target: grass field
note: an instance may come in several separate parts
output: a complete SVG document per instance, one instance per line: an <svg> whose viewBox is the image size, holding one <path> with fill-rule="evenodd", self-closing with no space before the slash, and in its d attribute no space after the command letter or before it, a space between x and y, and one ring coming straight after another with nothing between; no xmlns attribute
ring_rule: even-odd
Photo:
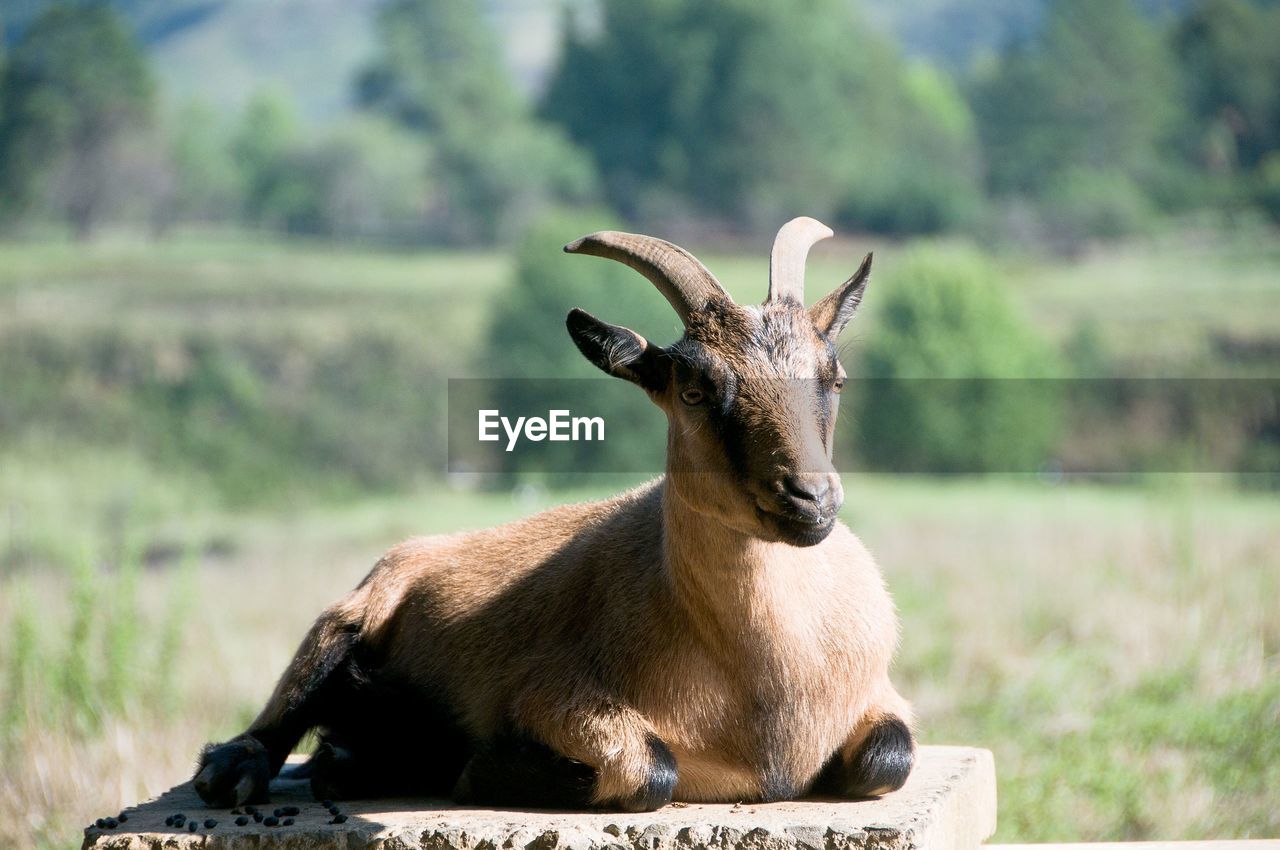
<svg viewBox="0 0 1280 850"><path fill-rule="evenodd" d="M563 500L601 496L604 486L550 494L529 486L512 493L478 493L420 469L389 488L332 487L297 471L313 458L345 456L372 440L410 451L372 422L335 417L307 456L204 440L205 457L156 439L177 417L207 417L211 432L245 438L213 410L183 408L153 417L146 394L125 405L114 389L144 363L165 365L166 341L185 335L306 368L339 368L342 357L364 358L428 397L441 376L498 367L476 356L489 305L509 285L510 261L494 255L352 252L318 246L209 238L159 243L111 241L84 249L64 245L0 246L0 344L3 355L0 390L0 847L58 848L76 845L81 825L185 779L200 743L238 731L255 712L316 612L355 583L384 548L410 534L490 525ZM1002 841L1280 836L1280 605L1280 498L1238 491L1212 475L1154 477L1121 485L1026 478L944 479L850 476L844 519L876 552L903 614L903 635L895 679L917 706L924 741L984 745L996 752ZM1095 321L1114 344L1165 366L1211 353L1214 335L1280 336L1280 257L1274 248L1181 246L1116 249L1069 266L1003 260L1026 311L1047 334L1065 341L1080 321ZM707 262L740 297L758 300L764 289L765 259L712 255ZM847 243L816 254L810 280L836 281L865 245ZM304 382L296 404L335 405L349 396ZM309 482L256 495L251 484L257 473ZM68 367L63 361L95 357L118 364L98 371ZM217 464L242 464L244 485L230 487ZM48 375L63 376L55 405L43 398ZM350 467L378 473L384 460L375 453ZM878 263L891 264L896 246L877 247ZM872 311L859 333L875 333Z"/></svg>

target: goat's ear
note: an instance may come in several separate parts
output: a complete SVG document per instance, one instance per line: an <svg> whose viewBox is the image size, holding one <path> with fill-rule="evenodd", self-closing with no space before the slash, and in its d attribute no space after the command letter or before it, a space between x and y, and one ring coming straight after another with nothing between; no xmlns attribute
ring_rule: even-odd
<svg viewBox="0 0 1280 850"><path fill-rule="evenodd" d="M870 274L872 262L872 254L868 253L858 269L850 279L809 309L809 315L820 332L831 338L837 337L856 312L861 302Z"/></svg>
<svg viewBox="0 0 1280 850"><path fill-rule="evenodd" d="M585 357L604 372L630 381L653 393L659 392L665 388L669 372L660 348L653 345L641 335L627 328L606 323L579 309L574 309L567 315L566 324L571 338Z"/></svg>

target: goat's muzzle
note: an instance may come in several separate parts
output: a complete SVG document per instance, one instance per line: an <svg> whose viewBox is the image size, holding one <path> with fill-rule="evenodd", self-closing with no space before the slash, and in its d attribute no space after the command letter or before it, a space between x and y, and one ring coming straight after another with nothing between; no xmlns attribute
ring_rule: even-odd
<svg viewBox="0 0 1280 850"><path fill-rule="evenodd" d="M761 521L775 533L780 541L799 546L815 545L825 539L835 524L837 514L843 503L843 491L837 474L833 472L789 473L780 476L770 484L768 495L757 495L756 505Z"/></svg>

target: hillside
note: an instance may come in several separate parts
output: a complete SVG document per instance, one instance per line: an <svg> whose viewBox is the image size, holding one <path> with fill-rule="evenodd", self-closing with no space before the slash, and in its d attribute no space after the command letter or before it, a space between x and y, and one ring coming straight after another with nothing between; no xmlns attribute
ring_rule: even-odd
<svg viewBox="0 0 1280 850"><path fill-rule="evenodd" d="M303 115L320 124L347 109L351 79L373 49L372 15L382 0L110 0L126 17L151 54L173 103L198 98L223 109L234 110L262 88L280 89L294 97ZM875 27L899 41L905 52L956 70L967 67L977 55L1033 34L1050 0L856 0ZM562 6L591 6L593 0L480 0L502 39L508 62L519 85L527 92L538 90L555 59ZM8 0L0 5L0 22L7 41L12 41L51 0ZM1147 13L1157 18L1188 7L1195 0L1136 0Z"/></svg>
<svg viewBox="0 0 1280 850"><path fill-rule="evenodd" d="M196 98L224 110L237 110L255 91L278 89L292 96L304 116L316 123L325 123L348 107L351 79L373 51L373 15L381 0L110 0L148 49L169 101L178 104ZM554 59L560 0L484 0L486 12L501 35L513 74L525 89L536 86ZM6 42L12 42L51 0L8 0L0 5L0 22Z"/></svg>

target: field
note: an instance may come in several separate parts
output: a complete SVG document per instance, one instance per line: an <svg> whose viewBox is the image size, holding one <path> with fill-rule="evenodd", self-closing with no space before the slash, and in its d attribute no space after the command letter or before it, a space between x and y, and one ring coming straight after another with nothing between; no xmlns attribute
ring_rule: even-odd
<svg viewBox="0 0 1280 850"><path fill-rule="evenodd" d="M113 239L86 249L55 243L0 248L0 846L56 848L76 845L81 825L185 779L201 742L234 733L250 719L316 612L358 580L384 548L409 534L485 526L561 501L602 495L607 484L567 491L484 492L440 476L433 411L444 375L501 373L501 352L479 352L489 306L510 284L510 260L495 255L391 253L204 236L156 244ZM1019 477L977 479L847 476L845 520L876 552L904 618L897 684L916 703L923 740L988 746L996 752L1002 841L1229 838L1280 835L1280 734L1280 502L1272 491L1240 491L1222 477L1184 474L1114 484ZM1109 347L1148 369L1210 368L1221 339L1264 340L1280 335L1280 256L1274 248L1180 243L1119 248L1069 265L1001 259L1029 316L1051 338L1065 344L1083 323L1096 323ZM723 254L706 259L741 299L762 297L766 260ZM837 282L864 245L847 244L815 254L810 280ZM286 394L300 412L287 428L253 418L261 393ZM241 363L280 363L269 385L259 386ZM858 332L874 334L874 299ZM347 408L364 401L379 415L362 418ZM878 263L891 263L896 246L877 247ZM213 404L230 392L237 405Z"/></svg>

